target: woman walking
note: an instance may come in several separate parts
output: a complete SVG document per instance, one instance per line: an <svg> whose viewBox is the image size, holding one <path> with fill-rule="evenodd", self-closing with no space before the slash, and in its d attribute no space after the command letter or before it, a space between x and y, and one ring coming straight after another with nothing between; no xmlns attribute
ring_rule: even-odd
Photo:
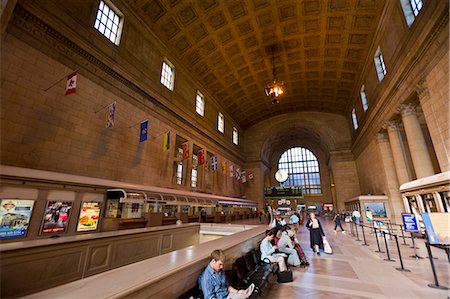
<svg viewBox="0 0 450 299"><path fill-rule="evenodd" d="M341 224L341 218L339 213L336 213L336 214L333 220L335 223L334 231L335 235L337 233L336 230L338 226L341 228L343 234L345 234L346 233Z"/></svg>
<svg viewBox="0 0 450 299"><path fill-rule="evenodd" d="M310 213L310 219L307 221L306 226L309 229L310 233L310 245L316 254L320 256L320 254L319 249L323 249L323 238L321 237L325 236L319 220L316 217L314 213Z"/></svg>

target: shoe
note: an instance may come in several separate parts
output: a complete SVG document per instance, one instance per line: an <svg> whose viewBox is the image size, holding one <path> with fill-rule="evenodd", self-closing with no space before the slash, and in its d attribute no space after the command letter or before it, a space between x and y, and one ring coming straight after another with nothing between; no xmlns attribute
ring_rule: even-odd
<svg viewBox="0 0 450 299"><path fill-rule="evenodd" d="M335 231L337 230L332 230L334 231L334 234L338 233Z"/></svg>
<svg viewBox="0 0 450 299"><path fill-rule="evenodd" d="M321 255L320 252L317 252L317 255L320 256Z"/></svg>
<svg viewBox="0 0 450 299"><path fill-rule="evenodd" d="M343 234L346 234L346 231L342 231Z"/></svg>

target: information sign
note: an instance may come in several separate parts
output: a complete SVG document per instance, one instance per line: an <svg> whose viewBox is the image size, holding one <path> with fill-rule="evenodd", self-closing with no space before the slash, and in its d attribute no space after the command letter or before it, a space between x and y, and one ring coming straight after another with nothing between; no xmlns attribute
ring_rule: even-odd
<svg viewBox="0 0 450 299"><path fill-rule="evenodd" d="M423 220L428 238L429 244L441 244L450 245L450 232L449 228L450 224L450 213L422 213L421 215Z"/></svg>
<svg viewBox="0 0 450 299"><path fill-rule="evenodd" d="M418 225L415 214L411 213L402 213L402 218L405 232L418 232L419 230Z"/></svg>

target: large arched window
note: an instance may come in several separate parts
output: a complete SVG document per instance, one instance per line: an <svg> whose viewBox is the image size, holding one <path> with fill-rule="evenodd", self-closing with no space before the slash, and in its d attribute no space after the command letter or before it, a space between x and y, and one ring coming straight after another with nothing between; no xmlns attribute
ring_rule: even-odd
<svg viewBox="0 0 450 299"><path fill-rule="evenodd" d="M300 147L294 147L284 152L281 156L278 163L278 168L288 172L288 178L286 182L282 183L283 186L302 186L304 194L321 194L320 174L318 161L315 155L310 150Z"/></svg>

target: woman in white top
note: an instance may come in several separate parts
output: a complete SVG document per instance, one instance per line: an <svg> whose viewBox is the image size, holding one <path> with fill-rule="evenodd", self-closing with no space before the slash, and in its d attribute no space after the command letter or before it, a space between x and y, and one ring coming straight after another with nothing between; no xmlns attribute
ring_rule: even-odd
<svg viewBox="0 0 450 299"><path fill-rule="evenodd" d="M309 229L310 233L310 245L316 254L320 256L320 254L319 249L323 249L323 238L321 237L325 236L319 220L316 217L314 213L310 213L310 218L306 224L306 227Z"/></svg>
<svg viewBox="0 0 450 299"><path fill-rule="evenodd" d="M285 229L282 233L277 245L278 245L278 250L281 252L287 253L288 254L288 258L287 263L295 267L300 265L301 263L300 259L297 252L295 248L295 245L292 240L289 236L287 231Z"/></svg>

